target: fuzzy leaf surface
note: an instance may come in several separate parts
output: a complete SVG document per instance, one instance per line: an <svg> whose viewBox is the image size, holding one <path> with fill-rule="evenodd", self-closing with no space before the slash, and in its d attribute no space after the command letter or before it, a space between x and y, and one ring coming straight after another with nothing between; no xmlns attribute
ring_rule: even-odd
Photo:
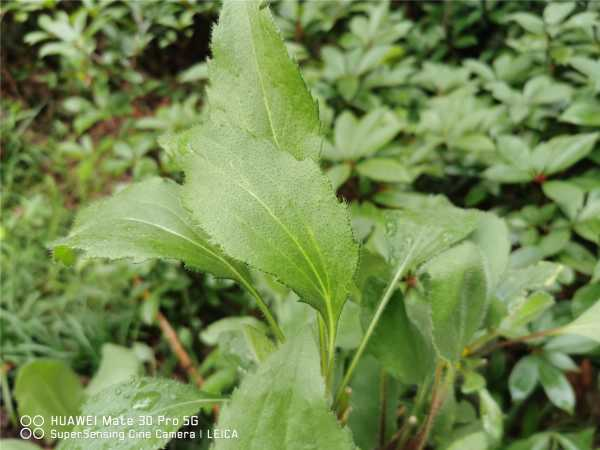
<svg viewBox="0 0 600 450"><path fill-rule="evenodd" d="M317 105L311 96L302 78L297 65L289 56L285 46L268 8L261 8L259 0L239 1L229 0L224 2L218 25L213 29L212 46L213 57L209 64L210 85L207 91L212 118L243 129L257 137L269 139L281 150L289 152L298 159L312 158L317 160L321 149L320 126Z"/></svg>
<svg viewBox="0 0 600 450"><path fill-rule="evenodd" d="M308 449L321 450L349 450L355 448L349 432L340 427L334 415L329 409L324 393L325 387L320 371L319 359L317 347L309 332L289 339L258 368L257 372L246 377L239 388L233 394L231 400L221 411L218 427L236 429L240 439L221 439L216 441L215 450L304 450Z"/></svg>
<svg viewBox="0 0 600 450"><path fill-rule="evenodd" d="M409 268L417 266L454 245L464 239L477 228L481 216L480 212L473 210L466 210L450 206L440 206L433 209L408 209L385 212L387 238L391 251L391 263L403 261L410 254Z"/></svg>
<svg viewBox="0 0 600 450"><path fill-rule="evenodd" d="M424 296L431 312L431 320L432 332L435 346L441 357L451 361L457 360L477 329L481 324L487 308L487 283L482 255L476 245L470 242L464 242L434 258L422 268L425 290Z"/></svg>
<svg viewBox="0 0 600 450"><path fill-rule="evenodd" d="M328 179L313 160L298 161L291 154L278 150L269 140L255 138L241 130L221 125L208 125L197 139L190 143L192 151L186 159L186 183L183 188L183 201L199 224L227 254L273 276L297 292L301 299L321 312L332 330L346 300L358 259L358 248L353 239L347 208L337 200Z"/></svg>
<svg viewBox="0 0 600 450"><path fill-rule="evenodd" d="M210 272L219 277L241 280L249 277L247 270L243 265L229 259L215 246L209 243L206 234L194 226L189 215L180 203L181 186L173 182L156 178L132 185L109 198L98 201L79 212L69 235L53 245L83 250L86 257L97 257L114 259L129 258L139 261L155 258L177 259L182 261L188 266L198 270Z"/></svg>
<svg viewBox="0 0 600 450"><path fill-rule="evenodd" d="M97 423L91 426L78 425L72 430L81 432L85 427L91 433L111 432L116 433L123 432L127 437L130 429L136 432L136 437L129 437L125 439L113 438L84 438L66 439L60 442L59 450L99 450L108 448L116 450L152 450L163 448L170 439L162 434L177 431L183 422L184 417L196 414L203 405L209 405L219 401L200 391L194 386L180 383L166 379L144 377L111 386L88 399L83 405L81 415L98 417ZM102 417L122 418L122 422L105 425ZM159 417L179 419L179 426L172 422L159 423ZM144 425L140 420L140 416L152 416L152 424ZM150 432L150 437L144 437L140 432ZM133 419L133 425L126 424L128 419Z"/></svg>

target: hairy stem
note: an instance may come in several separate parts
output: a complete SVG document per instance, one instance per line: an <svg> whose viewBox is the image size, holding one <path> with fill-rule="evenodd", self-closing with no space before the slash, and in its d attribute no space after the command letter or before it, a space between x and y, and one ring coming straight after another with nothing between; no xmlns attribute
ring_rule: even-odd
<svg viewBox="0 0 600 450"><path fill-rule="evenodd" d="M413 246L399 265L394 275L388 284L383 294L376 311L366 331L345 375L338 389L334 402L334 406L338 403L346 386L349 382L363 353L372 334L396 288L396 285L403 275L410 260L415 246Z"/></svg>
<svg viewBox="0 0 600 450"><path fill-rule="evenodd" d="M436 368L431 400L430 410L424 424L412 443L409 448L416 450L422 450L426 443L434 421L444 401L446 386L442 382L442 374L445 364L444 362L438 362Z"/></svg>

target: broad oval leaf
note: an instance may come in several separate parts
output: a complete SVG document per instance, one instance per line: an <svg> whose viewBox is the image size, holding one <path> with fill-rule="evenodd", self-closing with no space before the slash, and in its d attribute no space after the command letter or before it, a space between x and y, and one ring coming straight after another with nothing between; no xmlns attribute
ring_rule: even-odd
<svg viewBox="0 0 600 450"><path fill-rule="evenodd" d="M240 439L221 439L216 441L215 450L299 450L312 449L345 450L354 449L350 433L340 427L334 415L329 409L325 395L325 387L321 373L317 347L309 332L290 338L257 369L256 373L247 376L232 396L231 401L224 406L219 417L218 428L236 429Z"/></svg>
<svg viewBox="0 0 600 450"><path fill-rule="evenodd" d="M186 158L186 182L183 188L183 201L201 227L231 256L265 272L275 275L280 281L296 291L303 301L320 311L332 332L348 293L358 260L358 248L353 239L347 207L338 202L327 178L313 160L296 161L290 154L279 150L268 140L255 138L241 130L219 125L207 125L203 133L190 143L192 151Z"/></svg>
<svg viewBox="0 0 600 450"><path fill-rule="evenodd" d="M62 439L59 450L103 450L107 448L114 450L152 450L163 448L170 439L168 434L176 431L183 426L184 418L196 414L205 405L222 401L200 391L196 387L179 383L172 380L144 377L111 386L89 398L82 407L81 416L97 417L94 425L77 425L73 430L73 438ZM106 424L105 418L116 420ZM123 438L118 437L122 433Z"/></svg>
<svg viewBox="0 0 600 450"><path fill-rule="evenodd" d="M595 303L572 322L559 330L556 334L572 334L582 336L593 340L600 343L600 298Z"/></svg>
<svg viewBox="0 0 600 450"><path fill-rule="evenodd" d="M84 251L85 256L115 259L130 258L136 261L141 261L153 258L164 258L181 260L188 266L198 270L210 272L219 277L229 278L241 281L249 277L247 270L243 265L229 259L215 246L209 243L206 234L193 225L190 215L180 204L181 186L171 181L154 178L132 185L109 198L98 201L79 212L68 237L54 243L54 247L63 246Z"/></svg>
<svg viewBox="0 0 600 450"><path fill-rule="evenodd" d="M51 430L68 431L72 428L71 424L51 426L51 418L58 416L74 416L78 415L85 396L83 388L77 375L62 361L47 359L32 360L20 368L16 377L14 395L18 405L19 416L27 415L33 417L39 414L44 420L41 426L46 436L50 435Z"/></svg>
<svg viewBox="0 0 600 450"><path fill-rule="evenodd" d="M512 370L508 382L509 390L513 401L521 401L526 399L532 393L539 381L538 358L534 356L526 356L519 360Z"/></svg>
<svg viewBox="0 0 600 450"><path fill-rule="evenodd" d="M298 159L310 158L317 159L322 145L319 133L320 125L317 104L312 98L302 78L297 65L289 56L268 8L261 8L259 0L240 1L226 0L223 6L218 24L214 29L212 37L213 58L208 65L210 84L207 90L212 118L243 129L255 136L269 139L281 150L289 152Z"/></svg>
<svg viewBox="0 0 600 450"><path fill-rule="evenodd" d="M481 253L475 244L467 241L437 256L424 265L420 271L424 286L424 294L419 295L430 311L431 317L431 331L435 347L442 358L452 361L457 360L481 324L486 312L488 301L486 276ZM415 304L409 302L407 307L415 309Z"/></svg>
<svg viewBox="0 0 600 450"><path fill-rule="evenodd" d="M589 154L593 149L596 141L599 135L598 133L585 133L587 134L567 135L559 136L540 144L533 150L532 157L533 164L538 171L547 175L556 173L568 168Z"/></svg>
<svg viewBox="0 0 600 450"><path fill-rule="evenodd" d="M546 394L550 400L555 406L572 414L575 404L575 394L573 389L566 377L561 371L542 359L539 359L538 365L540 382Z"/></svg>

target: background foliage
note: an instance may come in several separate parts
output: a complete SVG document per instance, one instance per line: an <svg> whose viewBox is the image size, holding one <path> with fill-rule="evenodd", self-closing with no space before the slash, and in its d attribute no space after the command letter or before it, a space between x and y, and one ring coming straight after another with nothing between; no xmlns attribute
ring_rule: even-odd
<svg viewBox="0 0 600 450"><path fill-rule="evenodd" d="M321 159L339 197L350 203L355 236L377 248L380 229L378 207L443 205L444 197L456 205L492 211L505 219L510 231L510 268L525 278L535 308L525 322L496 324L505 335L548 328L568 322L600 299L600 146L597 131L600 126L600 4L596 2L483 2L273 2L271 7L292 55L299 61L304 77L317 101L327 140ZM159 135L186 129L201 120L210 32L220 5L215 2L48 2L2 2L2 229L1 371L3 436L17 435L15 400L21 369L43 358L60 359L86 380L107 366L185 379L156 317L159 309L173 326L204 380L204 390L214 394L230 391L240 378L239 366L249 368L254 362L242 351L236 325L216 320L235 315L248 322L259 316L251 298L231 282L182 270L170 262L110 263L73 259L70 267L50 262L47 246L65 234L78 206L156 174L180 180L182 174L156 143ZM477 414L470 399L478 394L485 426L496 434L499 448L594 448L594 425L600 421L599 347L568 338L553 338L496 349L482 367L465 368L450 434L440 425L437 444L444 448L477 448L478 434L464 432ZM279 318L290 328L304 311L285 299L294 295L265 278L260 286L276 305ZM359 411L349 422L358 446L371 449L378 425L362 426ZM359 371L352 388L367 399L369 380L378 376L374 360ZM403 386L390 387L392 412L405 410ZM342 327L340 341L352 350L357 338L351 327ZM381 361L386 361L384 344L369 351ZM174 442L176 448L198 448L208 443ZM500 428L495 407L504 411ZM212 421L208 407L202 420ZM385 368L394 374L394 362Z"/></svg>

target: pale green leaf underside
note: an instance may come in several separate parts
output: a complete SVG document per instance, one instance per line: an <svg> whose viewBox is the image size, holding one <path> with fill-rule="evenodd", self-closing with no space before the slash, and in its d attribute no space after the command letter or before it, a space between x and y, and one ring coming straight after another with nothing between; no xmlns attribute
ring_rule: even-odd
<svg viewBox="0 0 600 450"><path fill-rule="evenodd" d="M560 330L557 334L573 334L586 337L594 340L600 344L600 298L595 304L588 309L575 320Z"/></svg>
<svg viewBox="0 0 600 450"><path fill-rule="evenodd" d="M346 299L357 262L358 250L353 238L346 207L338 202L327 178L313 160L296 161L289 153L280 151L268 140L255 138L241 130L219 125L207 125L191 144L192 151L185 160L186 182L183 188L183 202L198 223L228 255L275 276L298 293L302 300L314 306L333 326Z"/></svg>
<svg viewBox="0 0 600 450"><path fill-rule="evenodd" d="M266 360L255 373L246 377L238 390L234 392L230 402L224 406L219 419L218 428L228 428L237 430L239 438L230 440L222 439L216 441L215 450L348 450L355 449L349 431L341 429L334 415L329 409L324 393L325 387L320 371L319 359L317 347L309 332L290 339Z"/></svg>
<svg viewBox="0 0 600 450"><path fill-rule="evenodd" d="M219 21L213 32L212 41L213 58L209 64L210 85L207 91L212 118L243 129L257 137L270 139L279 149L289 152L298 159L310 158L317 159L321 148L320 126L317 106L301 77L297 64L290 58L268 8L260 8L259 0L239 1L229 0L224 2Z"/></svg>
<svg viewBox="0 0 600 450"><path fill-rule="evenodd" d="M406 256L410 254L409 268L417 266L462 240L475 230L481 217L481 212L473 210L466 210L450 206L438 206L433 209L421 210L413 209L393 210L385 212L387 237L391 252L390 259L392 263L403 261Z"/></svg>
<svg viewBox="0 0 600 450"><path fill-rule="evenodd" d="M215 246L209 243L206 234L193 225L189 215L180 204L180 195L181 187L172 181L157 179L150 179L130 186L112 197L98 201L79 212L72 230L66 238L54 243L54 247L61 245L85 251L85 257L98 257L114 259L127 258L139 261L155 258L177 259L183 261L186 265L199 270L210 272L219 277L235 279L239 281L248 278L247 269L242 265L229 259Z"/></svg>
<svg viewBox="0 0 600 450"><path fill-rule="evenodd" d="M84 416L97 416L97 424L89 426L77 425L73 431L82 431L86 429L91 433L100 432L125 433L125 439L113 438L68 439L61 441L60 450L103 450L109 448L113 450L153 450L161 448L171 439L162 436L162 433L173 432L180 428L184 417L194 415L205 405L221 401L199 391L196 387L179 383L171 380L145 377L112 386L90 397L84 404L80 413ZM104 425L102 417L122 418L124 423ZM179 426L172 422L159 424L159 417L179 418ZM152 425L145 425L139 421L142 416L152 416ZM140 436L140 432L150 432L150 437ZM135 437L129 436L129 429L137 433ZM126 423L128 419L133 420L133 426Z"/></svg>

